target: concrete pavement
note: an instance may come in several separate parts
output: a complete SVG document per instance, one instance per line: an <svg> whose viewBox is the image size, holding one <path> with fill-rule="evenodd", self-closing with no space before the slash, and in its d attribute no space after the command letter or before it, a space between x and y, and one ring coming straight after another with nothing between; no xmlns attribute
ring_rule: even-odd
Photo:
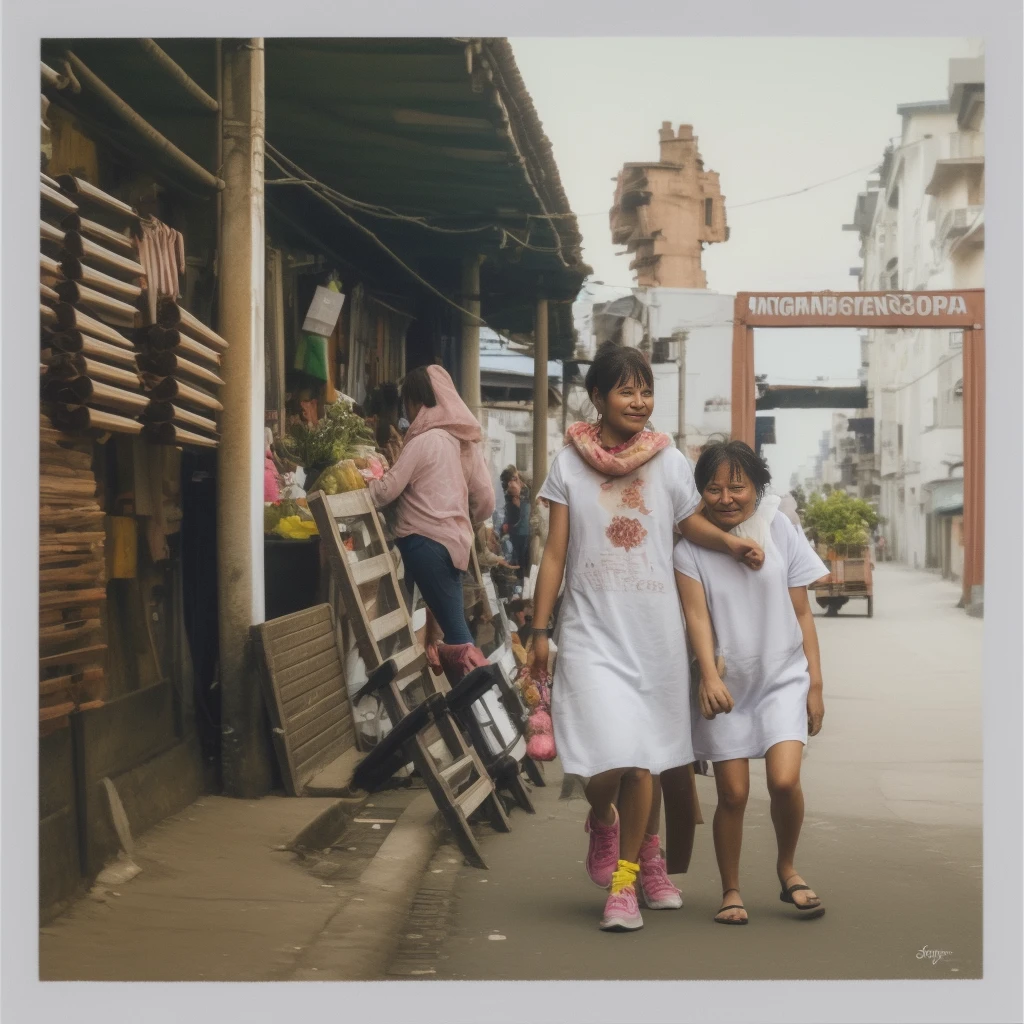
<svg viewBox="0 0 1024 1024"><path fill-rule="evenodd" d="M752 923L744 928L724 928L711 922L720 898L709 825L715 802L713 781L698 780L707 824L700 827L690 872L677 878L687 899L683 911L645 912L645 929L632 935L605 935L596 928L605 896L584 876L586 802L559 799L561 771L549 765L549 786L534 793L537 816L514 814L512 835L484 835L489 872L462 866L443 848L425 881L419 904L429 908L427 921L412 919L388 976L451 979L895 979L976 978L981 976L981 623L956 608L958 588L933 576L883 564L876 571L875 617L863 617L864 602L850 602L837 619L818 618L825 676L826 728L809 745L803 771L807 814L797 865L828 906L826 916L817 921L793 920L794 912L779 901L774 872L774 838L760 763L753 775L743 854L744 897Z"/></svg>
<svg viewBox="0 0 1024 1024"><path fill-rule="evenodd" d="M254 802L207 796L138 838L134 858L143 870L136 878L115 886L101 886L39 932L40 980L161 981L237 981L362 979L382 974L421 875L436 845L433 800L421 789L376 793L364 802L270 796Z"/></svg>

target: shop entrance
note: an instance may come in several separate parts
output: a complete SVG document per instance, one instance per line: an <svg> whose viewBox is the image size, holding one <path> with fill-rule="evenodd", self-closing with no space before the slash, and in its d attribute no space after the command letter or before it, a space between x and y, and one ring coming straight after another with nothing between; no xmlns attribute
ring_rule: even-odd
<svg viewBox="0 0 1024 1024"><path fill-rule="evenodd" d="M973 588L982 586L984 571L985 344L984 289L941 291L893 292L738 293L735 300L732 354L732 437L755 447L756 394L754 358L754 329L759 328L899 328L958 329L963 331L963 515L964 547L963 592L965 604L970 600Z"/></svg>

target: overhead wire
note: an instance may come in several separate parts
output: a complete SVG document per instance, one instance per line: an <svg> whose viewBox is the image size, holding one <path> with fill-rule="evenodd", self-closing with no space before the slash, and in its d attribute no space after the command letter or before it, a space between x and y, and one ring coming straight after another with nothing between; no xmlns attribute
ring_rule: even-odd
<svg viewBox="0 0 1024 1024"><path fill-rule="evenodd" d="M870 164L853 169L835 177L818 182L790 192L768 196L741 203L728 205L728 210L731 211L782 199L793 197L845 179L853 175L877 169L879 165L876 160ZM552 218L608 216L611 210L604 210L584 213L553 214L547 215ZM536 217L531 214L528 219Z"/></svg>

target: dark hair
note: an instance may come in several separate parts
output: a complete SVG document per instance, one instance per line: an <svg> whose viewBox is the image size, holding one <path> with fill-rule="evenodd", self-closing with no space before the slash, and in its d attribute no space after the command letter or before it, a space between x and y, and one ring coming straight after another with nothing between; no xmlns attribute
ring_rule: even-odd
<svg viewBox="0 0 1024 1024"><path fill-rule="evenodd" d="M507 490L509 484L513 478L517 475L517 471L515 467L509 466L500 473L500 481L503 489Z"/></svg>
<svg viewBox="0 0 1024 1024"><path fill-rule="evenodd" d="M586 375L585 386L588 397L592 398L595 391L604 399L612 389L624 384L644 385L652 389L654 384L653 372L646 356L639 349L617 345L611 341L600 347Z"/></svg>
<svg viewBox="0 0 1024 1024"><path fill-rule="evenodd" d="M382 448L390 441L390 427L397 427L402 415L402 400L397 385L392 382L385 382L380 384L368 394L365 404L367 415L377 417L375 435L378 446Z"/></svg>
<svg viewBox="0 0 1024 1024"><path fill-rule="evenodd" d="M432 408L437 405L437 399L430 378L427 367L421 366L410 371L404 378L401 388L401 399L407 410L410 403Z"/></svg>
<svg viewBox="0 0 1024 1024"><path fill-rule="evenodd" d="M736 440L730 441L713 441L705 444L697 461L694 471L694 478L698 490L701 494L713 479L723 464L729 464L732 479L737 479L742 471L753 484L758 502L763 497L771 480L771 475L766 461L755 453L746 443Z"/></svg>

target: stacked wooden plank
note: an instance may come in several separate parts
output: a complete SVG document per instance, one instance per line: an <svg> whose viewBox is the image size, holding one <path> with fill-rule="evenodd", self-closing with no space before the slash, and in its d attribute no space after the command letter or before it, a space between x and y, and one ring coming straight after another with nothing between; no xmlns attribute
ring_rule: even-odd
<svg viewBox="0 0 1024 1024"><path fill-rule="evenodd" d="M137 317L136 343L138 350L137 363L145 389L147 404L142 414L144 435L155 443L215 447L219 440L217 417L223 408L217 393L224 383L220 375L221 359L228 345L221 337L173 300L159 299L155 323L146 323L147 314L141 311ZM148 304L143 302L141 308L146 309Z"/></svg>
<svg viewBox="0 0 1024 1024"><path fill-rule="evenodd" d="M70 711L100 706L105 692L105 651L104 635L106 570L104 555L104 514L97 500L97 482L92 469L93 445L90 439L73 438L40 420L40 574L39 579L40 727L47 732L66 724Z"/></svg>
<svg viewBox="0 0 1024 1024"><path fill-rule="evenodd" d="M136 259L137 214L132 208L72 175L55 180L41 176L40 248L43 396L53 427L70 432L93 430L137 434L143 429L139 418L149 403L141 391L131 333L136 321L143 269Z"/></svg>

